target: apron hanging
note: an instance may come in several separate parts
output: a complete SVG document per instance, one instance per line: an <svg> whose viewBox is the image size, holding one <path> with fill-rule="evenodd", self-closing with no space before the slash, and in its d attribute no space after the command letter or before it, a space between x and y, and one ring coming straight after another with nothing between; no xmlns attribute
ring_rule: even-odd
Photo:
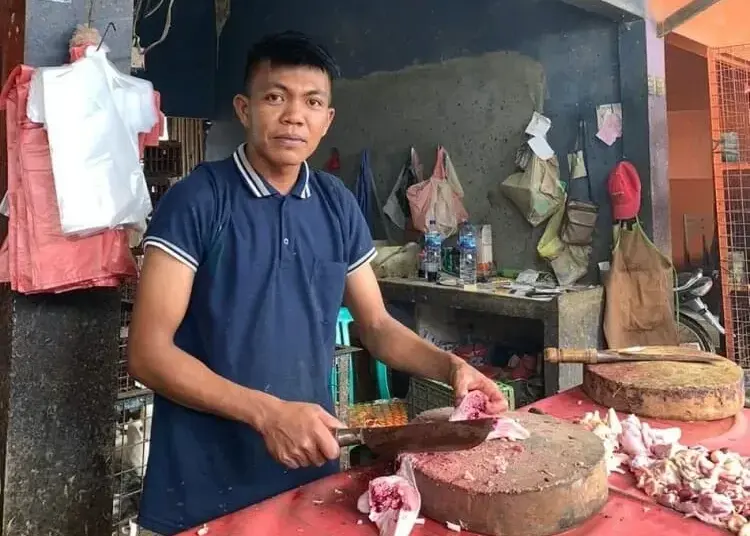
<svg viewBox="0 0 750 536"><path fill-rule="evenodd" d="M675 317L673 293L673 271L671 263L646 236L638 220L629 230L625 225L615 226L615 242L610 273L605 284L605 301L604 330L608 348L656 345L678 345L679 339Z"/></svg>

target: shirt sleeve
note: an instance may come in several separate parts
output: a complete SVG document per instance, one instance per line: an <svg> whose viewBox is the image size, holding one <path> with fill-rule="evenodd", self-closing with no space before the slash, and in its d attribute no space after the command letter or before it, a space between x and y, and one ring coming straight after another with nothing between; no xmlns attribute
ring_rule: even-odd
<svg viewBox="0 0 750 536"><path fill-rule="evenodd" d="M348 227L346 239L346 247L348 259L348 267L347 274L350 275L363 266L371 262L377 254L367 222L353 194L346 188L344 188L345 213L348 220Z"/></svg>
<svg viewBox="0 0 750 536"><path fill-rule="evenodd" d="M198 166L189 176L173 185L159 201L143 240L143 248L154 247L160 249L196 272L210 244L216 213L217 198L212 177L202 166Z"/></svg>

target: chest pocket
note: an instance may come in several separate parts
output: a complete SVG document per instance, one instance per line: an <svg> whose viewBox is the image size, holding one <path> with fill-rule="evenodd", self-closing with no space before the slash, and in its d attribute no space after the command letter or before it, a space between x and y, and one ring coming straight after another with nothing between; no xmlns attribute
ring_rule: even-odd
<svg viewBox="0 0 750 536"><path fill-rule="evenodd" d="M324 324L334 324L337 320L339 308L342 304L347 268L345 263L316 260L313 267L311 285L311 292L317 319Z"/></svg>

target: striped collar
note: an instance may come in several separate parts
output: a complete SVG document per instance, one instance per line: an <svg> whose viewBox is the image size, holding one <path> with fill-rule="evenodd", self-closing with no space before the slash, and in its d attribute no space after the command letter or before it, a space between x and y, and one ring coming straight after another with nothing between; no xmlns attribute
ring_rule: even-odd
<svg viewBox="0 0 750 536"><path fill-rule="evenodd" d="M246 156L245 148L246 144L242 143L235 151L233 155L233 159L238 170L245 180L251 193L256 197L268 197L277 193L275 189L264 181L251 165ZM308 199L311 195L311 190L309 182L310 172L307 162L303 161L302 167L300 171L301 176L295 184L290 193L302 199Z"/></svg>

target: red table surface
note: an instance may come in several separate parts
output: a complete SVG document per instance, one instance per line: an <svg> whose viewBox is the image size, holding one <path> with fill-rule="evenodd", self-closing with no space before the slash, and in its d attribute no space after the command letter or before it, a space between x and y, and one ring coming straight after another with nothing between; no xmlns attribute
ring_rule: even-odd
<svg viewBox="0 0 750 536"><path fill-rule="evenodd" d="M357 469L321 480L208 523L206 536L377 536L378 532L375 526L356 510L356 499L365 490L370 479L380 475L377 468ZM637 490L631 476L614 474L610 478L610 498L604 508L584 524L563 534L567 536L625 536L658 534L662 536L728 536L730 532L706 525L694 519L687 519L673 511L659 506ZM750 455L750 435L747 425L748 409L735 418L708 423L680 423L650 419L645 419L657 427L678 426L683 430L683 444L701 444L709 448L727 447L744 455ZM535 407L551 415L568 420L578 419L588 411L605 409L592 403L579 389L573 389L540 401L521 410ZM433 521L427 519L425 525L414 528L412 536L452 536L456 533ZM198 528L184 532L180 536L197 535ZM475 534L463 530L461 534L469 536Z"/></svg>

